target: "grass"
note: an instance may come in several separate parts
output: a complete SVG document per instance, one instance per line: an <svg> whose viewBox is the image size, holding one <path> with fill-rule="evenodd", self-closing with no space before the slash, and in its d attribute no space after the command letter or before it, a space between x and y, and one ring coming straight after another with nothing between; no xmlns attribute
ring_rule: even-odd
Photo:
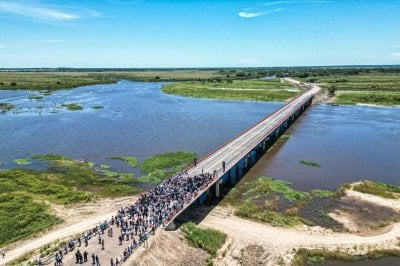
<svg viewBox="0 0 400 266"><path fill-rule="evenodd" d="M292 263L292 266L296 266L311 265L322 262L326 260L338 260L348 262L352 262L362 260L374 259L378 259L385 256L400 256L400 250L380 250L368 252L367 254L354 256L346 253L336 251L314 250L308 250L303 248L298 250L296 255Z"/></svg>
<svg viewBox="0 0 400 266"><path fill-rule="evenodd" d="M369 181L365 180L353 186L353 190L382 197L384 198L395 199L400 197L400 186L395 186L381 183L372 181Z"/></svg>
<svg viewBox="0 0 400 266"><path fill-rule="evenodd" d="M202 249L208 252L212 257L216 256L218 249L222 246L226 239L226 235L223 233L217 230L209 228L203 228L196 226L193 222L189 222L182 225L181 229L186 239L191 246Z"/></svg>
<svg viewBox="0 0 400 266"><path fill-rule="evenodd" d="M239 216L265 222L270 224L274 226L285 227L290 227L298 225L303 224L304 221L298 216L285 214L274 211L266 210L261 210L257 207L255 203L250 200L246 200L246 201L238 205L235 210L235 214Z"/></svg>
<svg viewBox="0 0 400 266"><path fill-rule="evenodd" d="M31 197L28 193L15 192L11 193L0 193L0 247L4 246L8 244L27 237L34 233L41 231L62 221L58 218L49 214L48 213L48 205L34 201L32 195Z"/></svg>
<svg viewBox="0 0 400 266"><path fill-rule="evenodd" d="M277 180L266 177L260 177L249 182L244 183L241 187L232 189L226 197L225 201L234 207L236 215L269 223L274 226L289 227L304 224L311 224L311 222L302 218L297 215L299 209L303 207L314 198L321 197L330 197L334 195L334 191L316 190L308 192L298 191L290 187L290 183L281 180Z"/></svg>
<svg viewBox="0 0 400 266"><path fill-rule="evenodd" d="M111 83L115 82L115 79L109 76L91 72L76 72L46 71L48 72L40 71L2 71L0 74L0 89L4 89L13 90L18 89L39 91L40 90L52 91L62 89L73 88L86 85Z"/></svg>
<svg viewBox="0 0 400 266"><path fill-rule="evenodd" d="M140 169L143 173L147 174L147 176L139 178L140 181L145 182L160 182L165 179L182 170L188 165L194 161L192 160L196 157L195 153L184 152L180 151L181 152L169 153L165 153L152 156L144 160L140 165Z"/></svg>
<svg viewBox="0 0 400 266"><path fill-rule="evenodd" d="M168 84L162 87L162 91L168 94L199 98L219 99L230 100L244 100L267 101L283 101L300 93L287 90L294 87L286 83L282 83L277 79L273 80L239 80L215 82L188 82Z"/></svg>
<svg viewBox="0 0 400 266"><path fill-rule="evenodd" d="M309 166L318 167L322 166L320 164L320 163L312 161L300 160L299 162L302 164Z"/></svg>
<svg viewBox="0 0 400 266"><path fill-rule="evenodd" d="M71 160L66 156L55 154L44 154L42 155L36 155L32 156L32 160L33 159L41 161L48 161L65 160Z"/></svg>
<svg viewBox="0 0 400 266"><path fill-rule="evenodd" d="M28 96L28 99L36 100L40 100L44 98L44 96L40 95L32 95Z"/></svg>
<svg viewBox="0 0 400 266"><path fill-rule="evenodd" d="M26 158L17 158L13 160L14 163L20 165L27 165L32 163Z"/></svg>
<svg viewBox="0 0 400 266"><path fill-rule="evenodd" d="M49 92L62 89L69 89L87 85L114 83L122 79L137 81L179 81L202 80L211 80L223 77L227 75L217 70L140 70L101 70L93 71L74 69L64 69L66 70L53 69L41 70L37 69L35 70L13 71L0 71L0 90L13 90L17 89L38 91L43 90Z"/></svg>
<svg viewBox="0 0 400 266"><path fill-rule="evenodd" d="M74 111L83 110L83 106L81 105L79 105L75 103L71 103L67 104L62 104L61 106L66 108L67 109L71 111Z"/></svg>
<svg viewBox="0 0 400 266"><path fill-rule="evenodd" d="M361 103L365 104L388 105L400 105L400 75L397 73L386 72L372 69L366 73L364 72L360 73L356 72L352 74L338 74L322 76L316 76L304 79L303 80L309 81L311 80L320 84L324 88L328 89L330 93L336 95L335 103L342 104L356 104Z"/></svg>
<svg viewBox="0 0 400 266"><path fill-rule="evenodd" d="M129 166L133 167L137 167L138 166L138 162L137 158L133 157L114 156L109 158L110 159L118 160L126 162Z"/></svg>
<svg viewBox="0 0 400 266"><path fill-rule="evenodd" d="M400 92L347 92L345 93L338 93L336 96L336 103L341 104L368 104L385 105L389 106L396 105L400 105Z"/></svg>
<svg viewBox="0 0 400 266"><path fill-rule="evenodd" d="M60 219L49 214L47 205L42 202L46 201L56 204L69 205L81 202L89 201L95 198L106 197L116 197L134 195L139 191L135 186L135 182L132 174L123 174L117 173L117 176L110 177L97 172L87 163L75 161L67 160L65 156L49 154L47 155L36 155L37 160L47 160L51 161L50 169L43 171L24 169L18 169L0 170L0 246L8 244L18 240L23 239L35 233L43 230L61 221Z"/></svg>

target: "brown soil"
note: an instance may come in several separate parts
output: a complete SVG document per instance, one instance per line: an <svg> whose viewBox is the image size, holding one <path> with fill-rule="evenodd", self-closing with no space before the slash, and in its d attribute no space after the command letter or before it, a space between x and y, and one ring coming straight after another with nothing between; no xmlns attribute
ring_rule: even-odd
<svg viewBox="0 0 400 266"><path fill-rule="evenodd" d="M200 249L193 248L187 244L183 236L179 230L174 232L170 231L159 230L158 234L150 239L148 248L140 248L127 260L126 265L177 265L175 266L181 265L196 266L205 265L206 261L209 256L208 253Z"/></svg>

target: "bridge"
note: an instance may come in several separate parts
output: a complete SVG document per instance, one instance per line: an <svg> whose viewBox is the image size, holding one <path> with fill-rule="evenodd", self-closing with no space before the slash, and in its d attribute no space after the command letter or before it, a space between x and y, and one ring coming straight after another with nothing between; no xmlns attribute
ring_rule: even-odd
<svg viewBox="0 0 400 266"><path fill-rule="evenodd" d="M207 183L207 185L202 187L191 200L187 203L165 223L167 229L175 229L174 219L193 203L203 203L210 193L214 193L218 198L220 194L220 186L225 183L229 183L234 184L243 176L272 145L279 137L305 110L310 105L315 94L322 90L318 86L301 82L286 77L287 81L302 87L307 90L291 100L274 112L219 147L202 158L194 165L189 166L186 170L189 176L194 176L203 173L211 173L213 177L212 181Z"/></svg>

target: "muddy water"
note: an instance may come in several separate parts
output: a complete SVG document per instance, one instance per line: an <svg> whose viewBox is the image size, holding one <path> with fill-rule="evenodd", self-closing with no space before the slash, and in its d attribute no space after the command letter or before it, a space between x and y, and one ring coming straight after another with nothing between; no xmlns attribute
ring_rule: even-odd
<svg viewBox="0 0 400 266"><path fill-rule="evenodd" d="M37 92L15 91L0 91L0 102L8 102L14 104L17 108L0 116L0 168L23 167L40 167L35 163L25 166L19 166L12 163L15 158L47 153L64 154L73 158L114 165L113 170L132 171L122 162L106 159L114 155L136 156L140 159L159 153L183 150L204 155L263 117L277 109L282 103L243 102L194 99L166 95L160 92L161 83L146 83L122 81L115 84L88 86L70 90L57 91L39 100L29 99L29 97L41 94ZM60 106L64 103L74 103L84 106L82 111L70 111ZM102 109L93 109L92 106L102 106Z"/></svg>
<svg viewBox="0 0 400 266"><path fill-rule="evenodd" d="M293 186L298 189L307 190L318 188L329 189L334 189L342 183L365 179L373 180L396 185L400 185L400 108L390 107L371 107L318 105L310 108L305 113L285 134L291 134L290 138L267 154L254 166L246 176L244 180L250 180L256 177L263 175L292 182ZM300 164L300 160L314 161L320 163L322 167L314 167Z"/></svg>
<svg viewBox="0 0 400 266"><path fill-rule="evenodd" d="M398 257L397 257L390 256L386 257L374 260L362 260L354 262L346 262L334 260L332 261L326 261L320 264L314 264L317 266L368 266L375 266L379 265L386 266L398 266L399 264L400 258Z"/></svg>

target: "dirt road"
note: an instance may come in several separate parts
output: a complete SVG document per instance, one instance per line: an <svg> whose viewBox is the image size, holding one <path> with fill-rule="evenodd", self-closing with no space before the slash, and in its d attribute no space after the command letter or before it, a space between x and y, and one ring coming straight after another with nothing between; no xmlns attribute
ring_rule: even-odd
<svg viewBox="0 0 400 266"><path fill-rule="evenodd" d="M365 254L368 250L398 248L400 233L400 223L394 224L390 231L380 235L368 237L363 237L352 234L334 233L332 231L318 227L284 228L273 227L269 225L243 219L230 214L220 208L215 208L201 223L202 226L215 228L227 234L232 241L231 248L227 251L227 255L216 264L221 265L239 265L238 260L243 254L243 250L250 245L261 246L265 251L264 256L268 257L268 265L275 265L278 261L282 260L288 263L292 260L295 254L293 249L304 248L311 248L331 250L339 249L350 254Z"/></svg>

